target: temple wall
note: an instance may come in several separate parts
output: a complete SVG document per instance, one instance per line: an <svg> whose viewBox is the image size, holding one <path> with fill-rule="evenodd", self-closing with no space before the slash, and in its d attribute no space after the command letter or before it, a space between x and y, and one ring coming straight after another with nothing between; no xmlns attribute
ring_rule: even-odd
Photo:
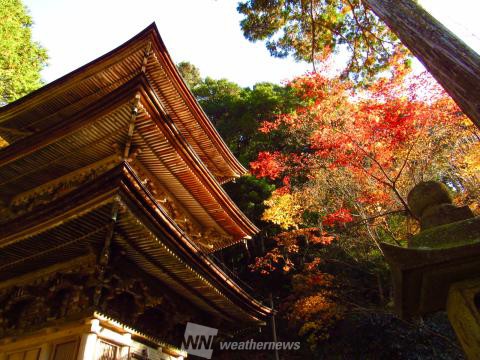
<svg viewBox="0 0 480 360"><path fill-rule="evenodd" d="M95 290L98 286L95 257L87 256L0 282L0 360L23 360L138 359L167 360L182 359L182 355L169 339L182 339L176 332L176 324L185 323L194 309L190 306L188 310L179 299L174 302L166 289L162 289L159 284L154 283L125 259L116 260L122 263L124 269L108 269L102 287L98 305L93 307Z"/></svg>
<svg viewBox="0 0 480 360"><path fill-rule="evenodd" d="M152 344L147 345L135 339L134 332L116 328L111 323L97 319L84 319L83 323L78 321L70 324L65 324L60 327L45 328L35 333L26 336L5 338L0 341L0 360L93 360L102 359L106 360L115 359L183 360L182 354L176 354L171 350Z"/></svg>

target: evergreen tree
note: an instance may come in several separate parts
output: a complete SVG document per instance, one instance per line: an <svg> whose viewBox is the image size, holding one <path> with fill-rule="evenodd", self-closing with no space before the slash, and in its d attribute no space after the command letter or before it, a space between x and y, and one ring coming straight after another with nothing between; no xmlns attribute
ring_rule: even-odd
<svg viewBox="0 0 480 360"><path fill-rule="evenodd" d="M0 0L0 106L13 101L25 95L41 86L42 82L40 72L46 64L47 56L46 50L37 43L33 41L31 32L32 20L26 8L20 0Z"/></svg>
<svg viewBox="0 0 480 360"><path fill-rule="evenodd" d="M196 86L201 83L202 79L201 78L199 69L195 66L189 62L183 61L179 63L178 62L177 67L180 72L180 73L190 89L192 89Z"/></svg>
<svg viewBox="0 0 480 360"><path fill-rule="evenodd" d="M370 79L376 74L388 67L391 57L397 53L405 53L405 49L400 46L400 42L384 23L365 7L361 0L278 0L272 1L249 0L239 3L237 10L245 16L240 25L246 38L251 41L262 40L267 40L266 45L272 55L276 57L285 57L291 54L297 60L303 60L313 63L315 68L315 61L323 58L333 52L337 52L343 48L348 50L349 60L344 72L344 76L348 76L359 83Z"/></svg>

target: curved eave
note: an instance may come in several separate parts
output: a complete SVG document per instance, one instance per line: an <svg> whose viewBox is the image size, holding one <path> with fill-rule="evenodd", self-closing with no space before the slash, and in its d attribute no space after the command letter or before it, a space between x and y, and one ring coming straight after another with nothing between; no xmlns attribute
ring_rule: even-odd
<svg viewBox="0 0 480 360"><path fill-rule="evenodd" d="M234 156L206 115L185 83L169 54L154 22L152 24L128 41L113 50L60 78L25 96L18 100L0 108L0 128L6 121L11 128L11 120L24 113L34 106L61 96L72 89L76 84L92 76L105 70L138 51L143 52L149 42L153 45L154 51L157 55L162 67L166 72L173 87L178 93L194 118L206 136L200 142L204 157L208 158L206 149L212 146L221 161L219 164L212 163L208 165L221 182L225 182L245 174L246 170ZM138 69L130 71L129 76L136 76L144 70L138 63ZM192 137L191 141L196 140Z"/></svg>
<svg viewBox="0 0 480 360"><path fill-rule="evenodd" d="M133 179L134 173L130 167L125 163L123 167L124 178L128 179L128 182L123 182L124 188L124 194L129 194L131 200L135 200L137 206L150 215L150 219L155 220L149 224L155 226L154 233L160 231L163 235L167 235L171 241L168 245L172 246L172 250L184 260L188 264L196 264L199 272L209 280L217 288L229 298L238 304L243 304L245 311L255 313L259 320L265 319L271 313L271 309L263 305L252 297L239 286L212 261L208 257L177 225L156 202L153 198L148 195L141 183ZM167 234L165 232L160 224L167 224L169 230ZM138 189L142 189L141 193Z"/></svg>
<svg viewBox="0 0 480 360"><path fill-rule="evenodd" d="M205 279L207 287L202 292L195 295L209 302L211 307L215 308L227 318L229 313L236 316L235 321L262 324L272 311L258 302L240 287L214 263L202 251L178 226L148 192L127 163L123 163L80 188L55 200L51 203L15 219L0 229L0 248L11 246L35 235L41 234L53 228L67 224L72 220L83 216L91 211L112 202L116 199L121 199L145 228L156 235L163 245L144 236L138 238L143 242L148 244L141 247L142 251L152 259L156 258L156 251L161 247L166 246L173 259L179 259L184 265L178 264L183 269L189 271L197 278ZM162 265L163 261L159 257L157 264ZM235 309L229 307L228 303L235 306ZM187 287L183 291L191 292ZM217 300L212 304L212 298Z"/></svg>
<svg viewBox="0 0 480 360"><path fill-rule="evenodd" d="M247 174L247 169L238 161L226 144L203 110L194 96L186 84L177 67L174 63L162 39L155 23L152 23L149 28L148 28L155 40L155 44L158 48L158 52L162 55L163 62L177 89L182 96L199 123L210 137L215 146L227 162L237 177Z"/></svg>
<svg viewBox="0 0 480 360"><path fill-rule="evenodd" d="M15 117L15 115L30 108L34 104L40 103L46 100L59 95L73 84L84 79L98 71L97 66L102 62L104 68L108 67L110 64L116 62L116 58L121 55L130 53L143 47L142 39L148 36L148 31L153 24L126 42L120 45L114 49L95 59L63 76L16 100L0 108L0 124Z"/></svg>
<svg viewBox="0 0 480 360"><path fill-rule="evenodd" d="M145 80L142 76L143 82L142 91L142 104L149 109L149 113L155 113L157 127L162 128L162 132L169 135L169 139L171 143L176 149L181 156L188 164L191 169L196 172L202 183L222 206L222 207L242 230L245 234L244 237L256 234L259 230L246 216L231 199L218 181L211 173L187 142L183 141L181 133L176 128L174 123L168 120L167 115L163 113L160 105L152 94L148 92L148 84L145 83ZM159 121L160 118L165 121ZM235 243L241 240L237 239Z"/></svg>
<svg viewBox="0 0 480 360"><path fill-rule="evenodd" d="M227 233L233 236L232 240L213 247L210 251L215 251L232 245L258 232L258 228L247 218L226 193L217 180L178 130L173 122L168 119L144 75L138 75L113 91L102 97L95 103L82 109L74 114L64 118L62 122L57 123L30 136L20 140L5 148L0 150L0 168L16 160L30 155L38 150L70 135L117 108L129 102L137 93L141 93L141 103L152 117L152 121L163 136L168 136L168 141L179 157L196 177L193 190L192 184L187 181L183 185L201 205L205 196L209 199L209 204L214 204L215 209L208 205L204 209ZM228 223L220 221L225 217L219 213L220 210L227 215ZM232 230L227 230L226 224ZM198 198L202 194L203 198Z"/></svg>

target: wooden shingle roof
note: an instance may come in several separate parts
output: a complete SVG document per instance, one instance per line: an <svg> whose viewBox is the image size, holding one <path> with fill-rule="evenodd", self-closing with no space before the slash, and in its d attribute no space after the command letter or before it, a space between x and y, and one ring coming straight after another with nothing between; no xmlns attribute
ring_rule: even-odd
<svg viewBox="0 0 480 360"><path fill-rule="evenodd" d="M0 135L10 143L0 151L0 201L12 205L18 200L23 203L30 198L41 196L55 182L69 177L71 183L82 172L98 167L107 162L116 162L122 157L120 148L128 142L138 152L135 159L129 159L140 175L155 181L170 193L190 217L202 229L215 231L215 236L204 236L199 241L207 252L218 250L236 243L258 231L254 224L241 212L221 187L221 183L242 174L244 170L226 146L185 85L164 47L154 24L135 37L111 52L35 92L5 107L0 109ZM131 123L133 101L135 103L135 125L129 140L129 127Z"/></svg>
<svg viewBox="0 0 480 360"><path fill-rule="evenodd" d="M100 249L103 245L105 234L111 221L111 210L113 202L121 203L114 230L113 243L123 249L128 257L139 267L165 284L174 291L187 298L200 308L207 312L228 320L245 324L262 324L272 311L257 301L240 287L213 262L178 226L162 207L148 192L126 161L83 185L79 188L54 200L39 210L30 212L0 228L0 250L3 255L0 260L0 282L10 278L19 276L55 264L87 255L93 249Z"/></svg>
<svg viewBox="0 0 480 360"><path fill-rule="evenodd" d="M114 90L140 74L144 75L170 118L211 172L221 183L243 174L247 171L232 154L188 88L171 58L162 40L155 24L151 25L128 41L106 54L28 95L12 103L0 108L0 136L10 144L44 129L79 111L86 106L93 103L106 94Z"/></svg>

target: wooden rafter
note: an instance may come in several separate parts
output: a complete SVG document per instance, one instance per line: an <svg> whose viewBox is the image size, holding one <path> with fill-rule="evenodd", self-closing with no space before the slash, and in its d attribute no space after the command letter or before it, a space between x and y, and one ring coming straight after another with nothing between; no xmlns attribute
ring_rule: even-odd
<svg viewBox="0 0 480 360"><path fill-rule="evenodd" d="M11 238L10 231L0 231L0 245L4 249L27 238L32 234L40 235L54 228L68 226L72 220L84 216L94 209L114 202L118 198L130 213L131 221L122 215L123 220L114 231L129 239L127 243L138 242L135 254L143 253L153 260L149 263L159 267L169 264L174 284L179 276L191 286L195 283L210 299L216 299L215 303L221 304L224 315L233 315L233 306L237 314L234 318L241 318L247 322L258 322L269 314L269 309L260 304L238 286L192 242L158 205L152 202L142 184L132 177L130 167L126 164L111 170L94 181L45 207L44 211L29 215L30 219L19 228L11 230L16 234L23 233L23 237ZM104 239L110 238L110 228L113 220L111 215L103 220L105 226L96 230L105 232ZM127 220L132 231L130 235L121 230ZM6 229L11 229L10 224L6 224ZM41 230L36 224L43 224ZM72 243L79 240L73 238Z"/></svg>
<svg viewBox="0 0 480 360"><path fill-rule="evenodd" d="M23 98L0 109L0 125L22 131L32 126L34 132L53 122L60 121L67 108L76 113L85 99L95 103L96 97L92 94L102 94L113 91L130 79L143 73L152 83L155 89L182 133L195 148L195 150L213 173L223 180L243 175L246 171L227 147L187 87L168 53L155 25L154 23L139 34L116 49L92 62L30 94ZM55 121L50 120L53 115Z"/></svg>

